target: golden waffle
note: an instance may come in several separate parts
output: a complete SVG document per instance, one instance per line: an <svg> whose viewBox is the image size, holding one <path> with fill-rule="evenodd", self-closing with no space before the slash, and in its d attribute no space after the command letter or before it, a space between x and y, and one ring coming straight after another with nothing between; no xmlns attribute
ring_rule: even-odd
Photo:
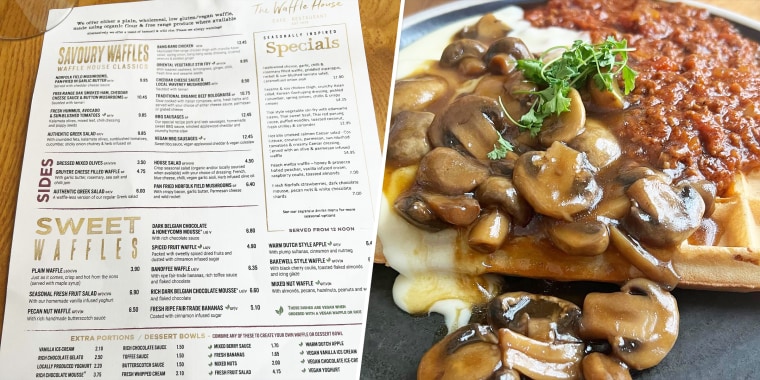
<svg viewBox="0 0 760 380"><path fill-rule="evenodd" d="M689 288L736 291L749 291L760 290L760 245L758 236L760 232L760 175L745 176L740 174L727 197L717 199L714 213L710 219L718 226L714 245L699 245L684 241L673 254L672 261L676 271L681 277L679 287ZM417 263L412 272L424 272L425 263L436 263L437 270L472 274L491 273L566 281L593 281L622 283L631 278L641 277L642 273L634 267L611 248L601 255L591 257L569 256L548 243L522 238L507 244L505 248L490 254L485 254L472 251L458 238L451 244L459 249L452 256L438 249L430 242L443 235L416 230L415 236L428 236L428 241L417 240L400 254ZM378 250L375 262L395 266L393 262L387 262L383 250L385 240L394 240L398 230L390 228L390 224L403 225L408 223L392 213L396 212L388 206L392 201L385 202L382 211ZM398 249L398 244L389 243L390 249ZM394 196L398 191L389 190L385 193ZM402 175L396 172L396 177L407 177L409 173ZM416 228L408 224L409 229ZM407 266L399 263L403 269Z"/></svg>

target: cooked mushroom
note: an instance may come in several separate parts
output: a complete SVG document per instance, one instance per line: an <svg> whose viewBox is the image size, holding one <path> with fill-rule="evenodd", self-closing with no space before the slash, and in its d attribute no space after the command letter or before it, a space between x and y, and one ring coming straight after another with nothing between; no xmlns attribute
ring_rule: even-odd
<svg viewBox="0 0 760 380"><path fill-rule="evenodd" d="M489 160L488 165L491 171L494 175L498 175L512 177L515 162L519 156L519 155L514 152L508 152L504 158L495 160Z"/></svg>
<svg viewBox="0 0 760 380"><path fill-rule="evenodd" d="M670 247L680 244L699 228L705 211L705 204L698 191L688 184L684 184L677 188L671 186L655 177L645 177L634 182L625 193L631 197L632 203L630 212L623 221L626 229L631 235L639 241L657 247Z"/></svg>
<svg viewBox="0 0 760 380"><path fill-rule="evenodd" d="M495 251L506 241L510 226L510 216L497 208L492 208L482 214L471 228L468 234L468 245L476 251L484 253L490 253Z"/></svg>
<svg viewBox="0 0 760 380"><path fill-rule="evenodd" d="M500 96L504 96L506 93L505 83L508 77L500 75L487 75L481 77L472 91L472 94L487 97L494 99L498 99Z"/></svg>
<svg viewBox="0 0 760 380"><path fill-rule="evenodd" d="M435 115L429 112L402 111L395 118L390 128L388 136L387 159L387 164L396 167L405 166L415 164L431 149L427 137L427 130Z"/></svg>
<svg viewBox="0 0 760 380"><path fill-rule="evenodd" d="M611 197L609 193L616 192L614 188L610 192L609 188L605 188L605 196L595 208L594 213L599 217L618 220L624 217L630 209L631 203L629 198L624 193L621 197L612 193Z"/></svg>
<svg viewBox="0 0 760 380"><path fill-rule="evenodd" d="M504 115L498 103L494 99L475 95L468 95L460 98L453 102L442 112L435 117L428 131L428 138L433 146L459 147L477 159L484 160L488 159L488 153L492 151L500 138L500 133L504 128L502 121Z"/></svg>
<svg viewBox="0 0 760 380"><path fill-rule="evenodd" d="M572 220L575 214L588 210L598 203L602 195L602 189L594 179L596 170L588 161L585 155L559 142L555 142L545 151L534 151L523 154L516 162L513 177L513 182L518 191L537 212L558 219Z"/></svg>
<svg viewBox="0 0 760 380"><path fill-rule="evenodd" d="M460 195L473 190L490 176L488 168L472 158L465 156L451 148L440 147L432 150L421 159L415 180L425 189L447 195Z"/></svg>
<svg viewBox="0 0 760 380"><path fill-rule="evenodd" d="M502 368L494 372L492 376L487 379L489 380L520 380L524 377L517 371L513 369Z"/></svg>
<svg viewBox="0 0 760 380"><path fill-rule="evenodd" d="M461 195L449 196L424 192L420 194L422 198L428 206L431 211L440 219L452 225L459 226L467 226L476 220L480 213L481 209L477 200L469 196Z"/></svg>
<svg viewBox="0 0 760 380"><path fill-rule="evenodd" d="M483 57L483 61L494 74L507 74L511 72L515 69L517 60L533 58L527 46L521 39L513 37L503 37L491 43Z"/></svg>
<svg viewBox="0 0 760 380"><path fill-rule="evenodd" d="M675 298L652 281L642 278L629 280L617 293L589 293L584 301L580 332L583 339L605 339L611 344L613 353L630 367L639 370L657 365L671 350L677 338L679 329L679 313Z"/></svg>
<svg viewBox="0 0 760 380"><path fill-rule="evenodd" d="M587 118L582 133L570 141L568 145L573 148L586 154L591 164L600 169L604 168L611 164L621 156L621 148L615 136L598 120Z"/></svg>
<svg viewBox="0 0 760 380"><path fill-rule="evenodd" d="M468 324L449 334L427 351L422 358L418 367L417 378L421 380L428 380L488 379L495 371L501 367L501 353L498 343L498 338L489 326L477 324Z"/></svg>
<svg viewBox="0 0 760 380"><path fill-rule="evenodd" d="M688 178L676 184L676 188L681 188L687 184L693 187L699 194L702 198L705 204L705 208L704 217L707 218L711 216L715 209L715 203L717 195L717 187L715 183L704 179L700 179Z"/></svg>
<svg viewBox="0 0 760 380"><path fill-rule="evenodd" d="M500 20L490 13L483 16L472 26L466 26L460 31L459 36L462 38L476 39L487 43L505 36L513 29Z"/></svg>
<svg viewBox="0 0 760 380"><path fill-rule="evenodd" d="M512 292L503 294L490 301L487 307L486 314L489 325L498 332L500 345L503 353L502 361L505 369L515 370L533 379L574 379L580 377L580 362L583 355L583 344L578 336L578 331L581 311L576 304L551 296L533 294L525 292Z"/></svg>
<svg viewBox="0 0 760 380"><path fill-rule="evenodd" d="M533 215L533 209L525 199L517 190L509 178L501 176L491 176L476 188L475 195L476 199L484 206L496 206L500 208L510 215L515 224L522 226L527 225Z"/></svg>
<svg viewBox="0 0 760 380"><path fill-rule="evenodd" d="M663 172L654 170L648 167L640 165L634 162L624 162L618 172L616 181L627 188L628 187L635 182L640 179L649 177L653 177L667 184L670 184L672 180L668 175Z"/></svg>
<svg viewBox="0 0 760 380"><path fill-rule="evenodd" d="M578 379L581 375L581 362L583 355L584 343L549 343L526 337L506 328L498 329L499 341L502 351L502 362L506 368L514 369L532 379L540 380Z"/></svg>
<svg viewBox="0 0 760 380"><path fill-rule="evenodd" d="M500 295L491 300L487 306L486 315L489 324L495 329L507 328L528 337L549 342L568 342L577 343L581 341L578 334L581 311L579 307L571 302L552 296L534 294L526 292L508 292ZM536 328L541 324L545 328Z"/></svg>
<svg viewBox="0 0 760 380"><path fill-rule="evenodd" d="M435 232L450 226L438 218L438 217L430 208L428 204L424 201L419 192L415 191L408 191L397 198L394 204L394 208L398 214L410 223L415 226L422 229Z"/></svg>
<svg viewBox="0 0 760 380"><path fill-rule="evenodd" d="M598 352L594 352L585 356L582 361L582 366L583 378L586 380L631 380L632 378L630 372L625 364L614 358Z"/></svg>
<svg viewBox="0 0 760 380"><path fill-rule="evenodd" d="M625 101L624 96L617 82L613 80L611 83L611 89L609 90L599 87L595 80L589 80L587 86L588 91L593 101L593 107L601 111L605 111L620 110L624 109L627 105Z"/></svg>
<svg viewBox="0 0 760 380"><path fill-rule="evenodd" d="M514 71L507 75L503 84L504 90L498 98L505 111L508 116L506 123L516 129L517 125L513 120L519 120L525 113L529 111L532 105L535 101L535 97L534 93L538 90L538 86L534 83L526 79L522 71ZM529 136L536 138L530 135L530 133L525 133ZM539 144L526 144L533 146Z"/></svg>
<svg viewBox="0 0 760 380"><path fill-rule="evenodd" d="M541 144L548 147L553 143L558 141L563 142L568 142L580 134L583 130L586 120L586 112L580 95L576 89L570 88L568 95L570 101L569 110L557 116L553 116L545 120L539 133L538 137Z"/></svg>
<svg viewBox="0 0 760 380"><path fill-rule="evenodd" d="M636 241L631 239L623 232L615 226L609 226L610 232L610 241L622 256L651 280L655 281L666 289L674 289L680 280L680 277L674 269L670 260L671 252L651 247L647 248L644 247Z"/></svg>
<svg viewBox="0 0 760 380"><path fill-rule="evenodd" d="M456 67L461 74L471 76L479 75L485 72L486 66L483 62L482 58L487 49L486 45L476 40L467 38L457 40L449 44L444 50L439 61L442 67Z"/></svg>
<svg viewBox="0 0 760 380"><path fill-rule="evenodd" d="M556 220L546 220L546 231L552 242L556 247L569 254L574 255L593 256L603 253L609 245L609 231L606 224L597 220L580 220L571 222Z"/></svg>
<svg viewBox="0 0 760 380"><path fill-rule="evenodd" d="M404 110L417 111L423 111L428 106L434 102L442 99L448 93L449 85L445 79L439 76L431 75L425 75L423 76L414 77L399 80L395 82L392 109L392 116L396 116L400 112Z"/></svg>

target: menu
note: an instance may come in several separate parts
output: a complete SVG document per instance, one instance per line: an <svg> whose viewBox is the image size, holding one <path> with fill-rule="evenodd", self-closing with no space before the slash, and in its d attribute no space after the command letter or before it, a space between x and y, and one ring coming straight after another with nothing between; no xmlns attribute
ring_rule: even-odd
<svg viewBox="0 0 760 380"><path fill-rule="evenodd" d="M358 378L374 249L382 163L356 0L168 1L76 7L64 22L45 35L30 117L14 232L0 363L5 379L54 378L333 379Z"/></svg>

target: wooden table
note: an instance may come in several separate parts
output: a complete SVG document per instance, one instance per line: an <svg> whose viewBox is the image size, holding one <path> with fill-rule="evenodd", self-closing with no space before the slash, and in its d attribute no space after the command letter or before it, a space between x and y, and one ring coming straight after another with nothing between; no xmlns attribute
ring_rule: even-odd
<svg viewBox="0 0 760 380"><path fill-rule="evenodd" d="M26 138L27 126L34 84L40 57L43 36L17 41L0 41L0 145L0 227L0 331L4 313L6 292L12 235L22 160ZM383 131L385 126L393 67L400 4L400 0L360 0L360 10L373 99L379 131ZM79 0L78 6L123 2L119 0Z"/></svg>
<svg viewBox="0 0 760 380"><path fill-rule="evenodd" d="M5 294L12 235L22 158L26 137L28 116L43 38L37 37L19 41L0 41L0 145L0 220L0 322L4 311ZM391 87L392 61L394 51L400 0L360 0L360 6L367 57L379 131L384 129L386 118L389 92ZM704 3L712 4L760 20L760 9L757 5L757 0L703 0ZM455 0L407 0L404 14L408 15L428 7ZM116 2L120 0L79 0L79 6Z"/></svg>

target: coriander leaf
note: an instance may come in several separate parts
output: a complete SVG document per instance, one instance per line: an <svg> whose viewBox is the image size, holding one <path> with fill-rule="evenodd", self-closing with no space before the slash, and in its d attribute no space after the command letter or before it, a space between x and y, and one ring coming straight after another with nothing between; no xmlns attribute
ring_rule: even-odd
<svg viewBox="0 0 760 380"><path fill-rule="evenodd" d="M624 93L629 94L635 87L635 77L637 76L637 72L625 65L622 69L622 75L624 82Z"/></svg>
<svg viewBox="0 0 760 380"><path fill-rule="evenodd" d="M528 112L524 114L516 124L521 128L529 130L532 135L537 135L545 119L569 110L570 101L567 94L571 87L580 88L586 85L590 77L601 90L611 90L617 76L621 76L625 84L625 95L634 90L637 73L627 65L629 48L626 40L617 41L613 36L609 36L605 41L599 44L592 44L579 40L574 41L570 48L558 46L548 49L539 58L518 60L517 69L522 71L526 79L533 82L542 89L530 92L536 98ZM546 62L543 60L550 53L562 49L562 54ZM504 110L511 121L515 120Z"/></svg>
<svg viewBox="0 0 760 380"><path fill-rule="evenodd" d="M542 76L543 62L536 60L526 60L522 59L517 61L517 68L522 71L525 78L531 81L536 83L544 81L543 74Z"/></svg>
<svg viewBox="0 0 760 380"><path fill-rule="evenodd" d="M570 98L568 97L568 93L569 89L562 91L562 89L558 89L555 93L553 97L545 101L542 108L545 113L549 114L560 115L561 113L569 111L570 103Z"/></svg>
<svg viewBox="0 0 760 380"><path fill-rule="evenodd" d="M512 144L506 140L500 135L496 144L494 144L494 149L486 155L490 160L496 160L501 159L506 157L508 151L512 151L514 148Z"/></svg>
<svg viewBox="0 0 760 380"><path fill-rule="evenodd" d="M612 88L613 77L612 73L606 72L602 73L598 73L593 77L596 86L601 90L608 90Z"/></svg>
<svg viewBox="0 0 760 380"><path fill-rule="evenodd" d="M530 129L531 135L535 136L539 132L543 122L543 118L537 118L535 110L535 106L534 106L520 118L518 125L524 129Z"/></svg>

